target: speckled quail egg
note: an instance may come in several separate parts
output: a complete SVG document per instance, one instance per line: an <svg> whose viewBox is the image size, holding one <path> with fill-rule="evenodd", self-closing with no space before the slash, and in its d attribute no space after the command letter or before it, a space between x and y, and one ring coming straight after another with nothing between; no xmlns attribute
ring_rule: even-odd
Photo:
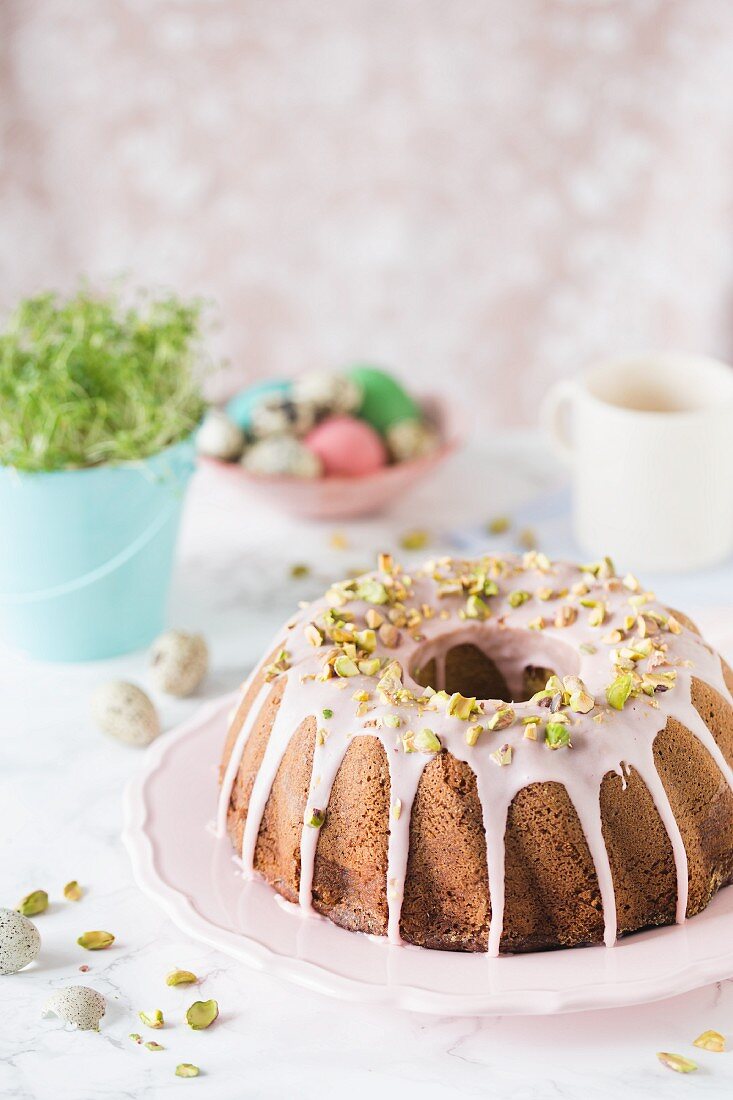
<svg viewBox="0 0 733 1100"><path fill-rule="evenodd" d="M201 635L187 633L180 630L170 630L159 636L152 646L150 662L152 679L156 688L165 693L181 697L189 695L194 692L204 678L208 668L208 649L205 641Z"/></svg>
<svg viewBox="0 0 733 1100"><path fill-rule="evenodd" d="M40 951L41 939L37 928L28 918L15 910L0 907L0 975L16 973L36 959Z"/></svg>
<svg viewBox="0 0 733 1100"><path fill-rule="evenodd" d="M410 461L428 454L435 450L438 446L440 441L438 433L431 425L419 420L409 418L391 425L386 432L386 438L388 449L392 458L396 462Z"/></svg>
<svg viewBox="0 0 733 1100"><path fill-rule="evenodd" d="M293 395L296 401L315 407L319 416L347 414L353 413L358 409L362 399L362 389L355 380L345 376L323 371L312 371L299 376L293 380Z"/></svg>
<svg viewBox="0 0 733 1100"><path fill-rule="evenodd" d="M138 746L147 746L159 735L161 729L158 714L149 697L136 685L122 681L112 681L99 688L93 696L91 706L93 719L102 731L127 744Z"/></svg>
<svg viewBox="0 0 733 1100"><path fill-rule="evenodd" d="M44 1017L55 1016L81 1030L98 1030L100 1021L106 1010L105 998L96 990L83 986L69 986L54 992L45 1005L42 1013Z"/></svg>
<svg viewBox="0 0 733 1100"><path fill-rule="evenodd" d="M211 409L207 413L201 426L196 436L196 443L197 451L203 455L224 461L236 461L240 458L246 443L244 431L224 413L217 409Z"/></svg>
<svg viewBox="0 0 733 1100"><path fill-rule="evenodd" d="M285 434L301 437L307 434L316 422L317 412L312 403L295 399L288 394L268 394L252 409L252 432L256 438L262 439Z"/></svg>
<svg viewBox="0 0 733 1100"><path fill-rule="evenodd" d="M316 455L297 440L288 436L275 436L256 443L246 451L241 464L250 472L266 475L284 475L305 478L316 478L322 474L322 463Z"/></svg>

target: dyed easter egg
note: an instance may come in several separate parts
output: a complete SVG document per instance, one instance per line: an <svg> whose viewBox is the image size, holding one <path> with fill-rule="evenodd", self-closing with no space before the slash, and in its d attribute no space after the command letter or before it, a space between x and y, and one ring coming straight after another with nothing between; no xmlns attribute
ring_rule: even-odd
<svg viewBox="0 0 733 1100"><path fill-rule="evenodd" d="M291 436L273 436L255 443L245 453L242 459L244 468L256 474L289 476L305 478L319 477L323 471L320 459L315 453Z"/></svg>
<svg viewBox="0 0 733 1100"><path fill-rule="evenodd" d="M305 440L306 446L321 459L326 476L357 477L372 473L385 465L387 460L386 448L379 434L366 422L347 416L331 417L322 422L308 434Z"/></svg>
<svg viewBox="0 0 733 1100"><path fill-rule="evenodd" d="M344 414L353 414L361 404L362 394L360 386L351 378L344 375L323 371L311 371L296 377L293 382L293 396L296 402L300 402L315 408L319 418Z"/></svg>
<svg viewBox="0 0 733 1100"><path fill-rule="evenodd" d="M197 453L224 461L237 461L244 450L245 438L243 431L230 417L217 409L210 409L207 414L196 436Z"/></svg>
<svg viewBox="0 0 733 1100"><path fill-rule="evenodd" d="M436 429L422 420L407 419L398 421L389 427L386 432L386 441L391 458L396 462L410 461L424 456L435 450L440 445L440 438Z"/></svg>
<svg viewBox="0 0 733 1100"><path fill-rule="evenodd" d="M237 424L243 432L249 432L252 426L252 413L262 403L265 398L275 395L285 396L291 391L291 384L290 380L274 379L266 379L251 386L237 394L228 402L225 408L227 416Z"/></svg>
<svg viewBox="0 0 733 1100"><path fill-rule="evenodd" d="M277 435L293 435L297 438L304 436L314 425L318 417L317 409L312 403L295 399L291 391L283 394L276 393L267 395L253 408L251 416L251 431L255 438L262 439Z"/></svg>
<svg viewBox="0 0 733 1100"><path fill-rule="evenodd" d="M390 374L375 367L364 365L353 366L346 374L361 387L362 394L361 403L356 414L383 434L396 422L407 419L421 420L421 411L415 402L403 388Z"/></svg>

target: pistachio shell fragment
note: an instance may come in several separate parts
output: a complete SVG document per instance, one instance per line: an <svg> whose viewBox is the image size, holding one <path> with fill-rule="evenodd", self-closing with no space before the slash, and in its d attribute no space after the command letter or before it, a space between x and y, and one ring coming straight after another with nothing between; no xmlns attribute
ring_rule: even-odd
<svg viewBox="0 0 733 1100"><path fill-rule="evenodd" d="M99 950L106 949L114 943L115 935L105 931L94 930L83 933L77 940L78 945L88 950Z"/></svg>
<svg viewBox="0 0 733 1100"><path fill-rule="evenodd" d="M713 1052L725 1052L725 1038L720 1032L713 1030L707 1030L702 1033L693 1041L693 1045L702 1049Z"/></svg>
<svg viewBox="0 0 733 1100"><path fill-rule="evenodd" d="M658 1052L657 1057L661 1063L671 1070L680 1073L690 1073L695 1071L699 1068L696 1063L678 1054L667 1052Z"/></svg>
<svg viewBox="0 0 733 1100"><path fill-rule="evenodd" d="M151 1012L140 1011L138 1015L142 1023L153 1029L161 1029L164 1025L164 1019L162 1011L160 1009L156 1009Z"/></svg>
<svg viewBox="0 0 733 1100"><path fill-rule="evenodd" d="M187 1023L194 1030L200 1030L208 1028L217 1018L219 1014L218 1004L215 1000L211 999L206 1001L198 1001L193 1003L187 1011L186 1016Z"/></svg>
<svg viewBox="0 0 733 1100"><path fill-rule="evenodd" d="M195 983L199 980L193 972L177 969L170 972L165 979L168 986L175 986Z"/></svg>
<svg viewBox="0 0 733 1100"><path fill-rule="evenodd" d="M74 901L80 900L83 895L83 889L76 880L72 880L64 886L63 891L64 896L67 900Z"/></svg>
<svg viewBox="0 0 733 1100"><path fill-rule="evenodd" d="M192 1064L186 1063L181 1063L176 1067L175 1074L180 1077L185 1078L192 1078L198 1076L200 1072L198 1067Z"/></svg>
<svg viewBox="0 0 733 1100"><path fill-rule="evenodd" d="M48 907L48 895L46 891L42 890L36 890L25 896L20 902L18 906L18 912L27 917L33 917L45 911Z"/></svg>

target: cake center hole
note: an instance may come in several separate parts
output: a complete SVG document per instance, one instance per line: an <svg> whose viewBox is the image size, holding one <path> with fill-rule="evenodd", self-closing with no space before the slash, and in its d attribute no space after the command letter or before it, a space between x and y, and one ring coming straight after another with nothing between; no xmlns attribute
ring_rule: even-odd
<svg viewBox="0 0 733 1100"><path fill-rule="evenodd" d="M544 686L550 675L564 676L577 674L579 666L578 654L571 646L533 631L492 628L482 624L426 643L416 652L410 671L412 677L419 685L479 699L500 699L516 702L525 701Z"/></svg>

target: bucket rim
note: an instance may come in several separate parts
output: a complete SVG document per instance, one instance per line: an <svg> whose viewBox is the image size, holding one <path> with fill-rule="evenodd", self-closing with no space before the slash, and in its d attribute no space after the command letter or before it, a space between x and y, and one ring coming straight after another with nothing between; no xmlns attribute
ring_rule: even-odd
<svg viewBox="0 0 733 1100"><path fill-rule="evenodd" d="M143 458L104 462L93 465L78 467L68 467L55 470L28 471L0 462L0 476L15 479L40 481L44 479L57 479L70 476L90 476L97 475L101 472L135 470L154 465L160 460L170 456L177 451L183 452L190 451L195 452L195 443L196 435L201 425L200 420L190 433L173 443Z"/></svg>

